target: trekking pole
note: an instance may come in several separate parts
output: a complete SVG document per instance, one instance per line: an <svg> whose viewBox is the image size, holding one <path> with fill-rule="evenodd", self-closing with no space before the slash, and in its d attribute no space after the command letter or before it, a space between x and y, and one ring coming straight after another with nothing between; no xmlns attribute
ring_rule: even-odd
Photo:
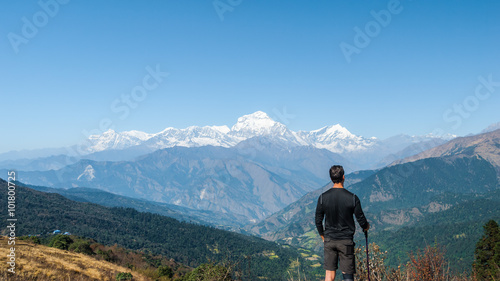
<svg viewBox="0 0 500 281"><path fill-rule="evenodd" d="M368 279L368 281L371 281L370 276L369 258L368 241L368 231L366 230L364 230L365 237L366 243L366 247L367 263Z"/></svg>

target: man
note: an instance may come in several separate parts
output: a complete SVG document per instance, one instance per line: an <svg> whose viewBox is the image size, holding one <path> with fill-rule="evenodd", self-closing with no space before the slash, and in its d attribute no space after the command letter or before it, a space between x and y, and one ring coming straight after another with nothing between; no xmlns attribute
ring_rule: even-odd
<svg viewBox="0 0 500 281"><path fill-rule="evenodd" d="M337 268L341 269L344 281L354 281L355 267L354 243L353 238L355 231L355 225L353 215L355 215L359 224L364 231L368 230L370 226L363 213L359 198L354 194L344 188L344 170L342 166L335 165L330 168L330 177L333 183L333 187L321 195L318 199L316 211L315 221L317 229L324 243L324 268L326 271L325 281L334 281ZM325 217L325 228L323 228L323 220Z"/></svg>

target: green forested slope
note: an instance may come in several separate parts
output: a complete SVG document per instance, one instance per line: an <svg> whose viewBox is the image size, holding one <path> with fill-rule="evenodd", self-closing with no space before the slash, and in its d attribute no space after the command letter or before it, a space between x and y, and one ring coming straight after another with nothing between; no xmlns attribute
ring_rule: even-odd
<svg viewBox="0 0 500 281"><path fill-rule="evenodd" d="M182 222L156 214L142 213L130 208L110 208L93 204L72 201L58 194L40 192L24 187L18 186L16 190L16 216L19 220L17 232L17 236L50 232L56 229L67 231L79 236L92 238L100 243L108 245L118 244L125 247L163 255L190 266L196 266L209 260L228 260L232 262L241 262L239 266L243 272L250 272L254 276L268 277L272 280L280 280L287 277L286 272L293 260L299 259L304 265L308 264L294 248L280 246L262 239L199 225ZM5 181L0 180L0 202L6 206L7 186ZM248 256L251 261L249 269Z"/></svg>
<svg viewBox="0 0 500 281"><path fill-rule="evenodd" d="M375 234L371 237L371 241L381 245L389 253L387 261L392 265L396 265L402 262L408 261L408 253L416 249L437 243L445 247L446 251L446 255L450 262L450 267L458 271L466 270L470 270L474 257L474 250L477 242L483 233L483 226L489 219L500 220L500 191L494 191L490 193L482 195L483 198L475 199L460 203L445 211L427 215L421 220L410 227L404 227L394 232L386 231Z"/></svg>

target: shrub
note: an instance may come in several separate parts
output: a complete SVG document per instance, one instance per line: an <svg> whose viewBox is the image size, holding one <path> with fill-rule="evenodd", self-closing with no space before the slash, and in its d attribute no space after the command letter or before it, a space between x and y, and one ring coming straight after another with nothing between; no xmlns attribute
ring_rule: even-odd
<svg viewBox="0 0 500 281"><path fill-rule="evenodd" d="M94 253L91 247L90 246L90 242L88 241L82 240L78 240L76 241L70 245L68 249L75 252L89 255L93 255Z"/></svg>
<svg viewBox="0 0 500 281"><path fill-rule="evenodd" d="M18 238L20 239L18 240L23 240L30 241L36 244L41 244L41 241L38 236L22 236Z"/></svg>
<svg viewBox="0 0 500 281"><path fill-rule="evenodd" d="M114 255L113 254L112 250L110 249L106 251L104 251L100 249L98 249L96 253L97 253L97 255L104 259L106 261L110 262L114 262L116 259Z"/></svg>
<svg viewBox="0 0 500 281"><path fill-rule="evenodd" d="M374 243L370 243L368 247L369 249L369 254L370 280L378 281L382 281L403 280L404 273L399 265L397 269L391 268L385 265L385 260L387 256L387 251L382 251L378 245ZM356 258L356 274L357 280L362 281L368 280L368 273L366 261L366 248L363 246L356 248L355 252Z"/></svg>
<svg viewBox="0 0 500 281"><path fill-rule="evenodd" d="M133 280L133 275L131 273L125 272L121 272L116 275L116 279L117 281L126 280Z"/></svg>
<svg viewBox="0 0 500 281"><path fill-rule="evenodd" d="M169 266L163 265L157 269L158 275L159 277L164 276L166 276L170 278L172 277L174 273L172 269Z"/></svg>
<svg viewBox="0 0 500 281"><path fill-rule="evenodd" d="M73 241L69 236L65 235L55 235L49 244L49 247L52 247L64 250L68 250L69 246L73 243Z"/></svg>
<svg viewBox="0 0 500 281"><path fill-rule="evenodd" d="M444 257L445 253L444 249L437 245L433 246L428 246L422 250L415 253L416 254L410 253L410 261L407 266L407 275L410 280L423 280L444 281L451 280L452 278L449 271L448 263Z"/></svg>

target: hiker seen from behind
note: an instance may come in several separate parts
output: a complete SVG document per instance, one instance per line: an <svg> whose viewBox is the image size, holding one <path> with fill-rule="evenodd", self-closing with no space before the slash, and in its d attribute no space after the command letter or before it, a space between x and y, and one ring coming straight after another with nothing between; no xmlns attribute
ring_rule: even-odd
<svg viewBox="0 0 500 281"><path fill-rule="evenodd" d="M344 183L345 179L343 166L335 165L330 168L330 177L333 183L333 187L319 196L317 205L315 219L315 223L318 231L324 243L324 269L326 270L325 281L333 281L336 275L336 271L339 267L345 281L353 281L355 272L355 258L354 249L355 245L353 238L355 231L354 215L362 230L367 231L370 226L363 212L359 198L354 194L344 188ZM325 222L323 226L323 219Z"/></svg>

